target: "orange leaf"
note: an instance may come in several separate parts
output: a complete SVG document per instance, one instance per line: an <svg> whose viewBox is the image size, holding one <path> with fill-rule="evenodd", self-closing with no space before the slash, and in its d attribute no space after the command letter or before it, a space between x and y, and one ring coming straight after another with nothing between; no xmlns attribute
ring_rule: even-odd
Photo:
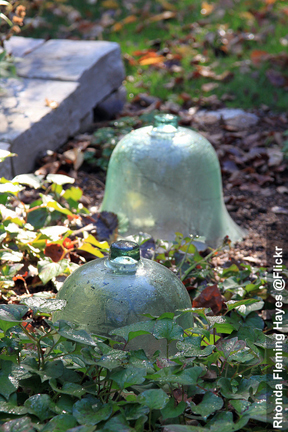
<svg viewBox="0 0 288 432"><path fill-rule="evenodd" d="M112 31L118 32L118 31L122 30L123 26L122 23L118 22L120 23L115 23L112 28Z"/></svg>
<svg viewBox="0 0 288 432"><path fill-rule="evenodd" d="M67 249L74 249L74 242L69 238L65 238L63 242L63 246Z"/></svg>
<svg viewBox="0 0 288 432"><path fill-rule="evenodd" d="M269 53L265 51L261 50L253 50L250 55L251 60L254 65L258 66L261 62L269 57Z"/></svg>
<svg viewBox="0 0 288 432"><path fill-rule="evenodd" d="M57 262L59 261L65 256L66 252L65 248L60 244L58 243L49 243L51 244L47 244L45 249L44 252L45 256L47 256L51 258L53 262Z"/></svg>
<svg viewBox="0 0 288 432"><path fill-rule="evenodd" d="M130 15L126 17L120 22L123 24L123 25L135 22L135 20L136 22L138 18L134 15Z"/></svg>
<svg viewBox="0 0 288 432"><path fill-rule="evenodd" d="M215 7L215 5L213 4L207 3L209 2L204 1L203 3L202 1L201 10L201 14L204 15L210 15L213 11Z"/></svg>
<svg viewBox="0 0 288 432"><path fill-rule="evenodd" d="M146 21L150 22L157 22L163 20L170 19L176 17L176 13L171 11L166 11L160 14L155 15L151 17Z"/></svg>
<svg viewBox="0 0 288 432"><path fill-rule="evenodd" d="M222 308L223 302L221 294L217 286L217 284L214 285L206 287L197 298L194 299L193 302L192 306L197 308L206 307L210 307L212 310L214 314L216 314L220 312Z"/></svg>
<svg viewBox="0 0 288 432"><path fill-rule="evenodd" d="M106 1L102 1L101 5L106 8L109 9L118 9L119 7L119 5L117 1L113 0L104 0Z"/></svg>
<svg viewBox="0 0 288 432"><path fill-rule="evenodd" d="M146 65L150 65L162 63L165 59L165 57L163 56L160 56L156 57L151 57L145 58L141 60L140 58L139 63L139 64L143 66Z"/></svg>
<svg viewBox="0 0 288 432"><path fill-rule="evenodd" d="M53 100L50 100L46 98L45 101L46 106L51 107L49 108L54 109L58 108L59 104L59 103Z"/></svg>

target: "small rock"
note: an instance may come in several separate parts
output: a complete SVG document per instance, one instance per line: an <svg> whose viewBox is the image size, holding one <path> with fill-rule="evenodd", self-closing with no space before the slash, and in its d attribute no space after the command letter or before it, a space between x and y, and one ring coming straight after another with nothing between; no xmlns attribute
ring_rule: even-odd
<svg viewBox="0 0 288 432"><path fill-rule="evenodd" d="M200 111L194 116L194 120L207 124L212 124L219 120L223 119L227 125L236 129L236 130L240 130L245 129L258 123L259 118L254 114L246 112L240 109L235 109L226 108L213 111Z"/></svg>
<svg viewBox="0 0 288 432"><path fill-rule="evenodd" d="M273 208L271 209L273 213L277 214L281 214L288 215L288 209L287 209L283 207L277 206L273 206L275 207L271 207Z"/></svg>
<svg viewBox="0 0 288 432"><path fill-rule="evenodd" d="M278 193L285 194L283 193L288 193L288 188L285 186L278 186L280 187L276 187L278 188L276 189Z"/></svg>
<svg viewBox="0 0 288 432"><path fill-rule="evenodd" d="M271 148L266 150L269 157L268 166L276 166L280 165L283 160L284 155L280 148Z"/></svg>

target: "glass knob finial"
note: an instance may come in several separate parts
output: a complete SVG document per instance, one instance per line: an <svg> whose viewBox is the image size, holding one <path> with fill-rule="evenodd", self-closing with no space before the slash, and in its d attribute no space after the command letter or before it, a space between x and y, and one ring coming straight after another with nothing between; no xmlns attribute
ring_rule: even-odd
<svg viewBox="0 0 288 432"><path fill-rule="evenodd" d="M123 240L120 240L113 243L112 244L110 248L110 260L114 260L115 258L122 257L129 257L137 261L140 261L140 250L139 246L136 242Z"/></svg>

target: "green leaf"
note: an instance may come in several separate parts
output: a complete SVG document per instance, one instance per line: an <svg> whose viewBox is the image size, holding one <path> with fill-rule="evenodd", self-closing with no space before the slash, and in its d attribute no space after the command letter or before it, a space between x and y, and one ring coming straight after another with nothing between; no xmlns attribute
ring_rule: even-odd
<svg viewBox="0 0 288 432"><path fill-rule="evenodd" d="M176 344L177 348L181 353L182 354L187 357L205 357L211 354L215 348L215 345L210 345L202 349L201 342L201 337L190 336L185 338L183 342L181 341Z"/></svg>
<svg viewBox="0 0 288 432"><path fill-rule="evenodd" d="M8 373L4 370L0 372L0 394L6 398L6 400L8 400L11 394L18 390L19 383L18 385L18 380L11 375L13 374Z"/></svg>
<svg viewBox="0 0 288 432"><path fill-rule="evenodd" d="M216 346L219 351L223 352L224 357L227 359L230 355L234 354L243 349L246 348L246 342L242 340L238 340L238 336L233 338L219 341Z"/></svg>
<svg viewBox="0 0 288 432"><path fill-rule="evenodd" d="M240 272L239 271L239 270L236 264L232 264L229 268L223 269L221 276L221 277L225 278L226 276L226 278L234 275Z"/></svg>
<svg viewBox="0 0 288 432"><path fill-rule="evenodd" d="M78 398L80 398L85 394L85 390L81 385L71 382L65 382L61 387L61 389L58 388L56 379L51 379L49 382L53 390L58 393L74 396Z"/></svg>
<svg viewBox="0 0 288 432"><path fill-rule="evenodd" d="M33 314L40 313L51 313L56 311L61 310L65 307L67 301L63 300L55 299L50 299L46 300L39 297L29 297L27 298L22 300L22 304L23 303L33 310Z"/></svg>
<svg viewBox="0 0 288 432"><path fill-rule="evenodd" d="M73 184L75 181L75 179L71 177L65 175L59 174L48 174L46 178L47 181L51 183L54 183L60 185L69 184Z"/></svg>
<svg viewBox="0 0 288 432"><path fill-rule="evenodd" d="M231 400L230 403L235 409L239 415L240 414L242 413L252 404L246 400Z"/></svg>
<svg viewBox="0 0 288 432"><path fill-rule="evenodd" d="M175 406L175 399L171 397L169 401L163 409L161 409L161 414L163 419L172 418L176 418L180 416L184 411L186 407L186 403L183 401L181 401L178 405L176 404Z"/></svg>
<svg viewBox="0 0 288 432"><path fill-rule="evenodd" d="M248 422L248 418L240 418L237 423L233 423L233 413L231 412L218 412L207 424L207 425L209 429L206 429L210 432L234 432L239 430L243 428Z"/></svg>
<svg viewBox="0 0 288 432"><path fill-rule="evenodd" d="M15 322L19 322L21 321L23 316L27 313L28 309L29 308L23 305L12 304L8 304L8 305L3 304L1 305L0 306L0 319L4 321Z"/></svg>
<svg viewBox="0 0 288 432"><path fill-rule="evenodd" d="M108 419L112 413L112 405L109 403L103 405L101 401L97 399L92 396L89 396L79 401L74 404L73 409L73 416L77 419L78 423L85 425L95 425L103 421Z"/></svg>
<svg viewBox="0 0 288 432"><path fill-rule="evenodd" d="M118 367L123 366L123 362L127 363L128 353L123 351L117 350L113 350L108 354L103 356L98 360L95 362L96 364L110 370L114 369Z"/></svg>
<svg viewBox="0 0 288 432"><path fill-rule="evenodd" d="M175 323L170 319L164 319L166 318L155 321L155 325L152 334L157 339L165 339L169 342L173 340L182 340L183 338L183 329L179 325Z"/></svg>
<svg viewBox="0 0 288 432"><path fill-rule="evenodd" d="M251 305L255 303L259 303L259 300L255 299L245 299L247 300L243 300L237 301L231 300L226 303L228 310L229 311L233 309L237 308L237 312L242 314L240 311L241 306L243 306L242 311L244 311L244 305L245 307L245 312L247 308L247 306Z"/></svg>
<svg viewBox="0 0 288 432"><path fill-rule="evenodd" d="M120 336L121 337L127 342L138 336L152 333L155 322L154 322L150 320L148 321L142 321L110 331L109 334L112 335Z"/></svg>
<svg viewBox="0 0 288 432"><path fill-rule="evenodd" d="M2 249L1 251L0 249L0 260L5 261L19 262L22 261L23 257L23 253L15 251L7 250Z"/></svg>
<svg viewBox="0 0 288 432"><path fill-rule="evenodd" d="M46 362L44 368L40 370L36 373L40 374L41 380L43 382L52 378L57 378L62 376L63 375L64 367L62 360L54 360L56 361Z"/></svg>
<svg viewBox="0 0 288 432"><path fill-rule="evenodd" d="M81 425L83 426L78 426L67 430L67 432L94 432L96 430L95 426L87 426Z"/></svg>
<svg viewBox="0 0 288 432"><path fill-rule="evenodd" d="M120 389L123 389L133 385L141 384L145 381L146 371L145 369L144 369L137 368L132 366L125 369L123 369L114 372L108 377L117 383Z"/></svg>
<svg viewBox="0 0 288 432"><path fill-rule="evenodd" d="M193 413L196 414L200 415L206 420L209 415L221 409L223 405L223 401L222 399L211 392L206 392L203 399L198 405L191 403L190 406Z"/></svg>
<svg viewBox="0 0 288 432"><path fill-rule="evenodd" d="M52 241L58 241L61 236L65 234L69 231L69 228L68 228L64 226L49 226L51 227L47 227L40 229L40 232L46 236Z"/></svg>
<svg viewBox="0 0 288 432"><path fill-rule="evenodd" d="M5 305L4 303L4 305L0 305L0 327L5 334L9 328L15 327L16 323L17 323L21 322L22 318L26 313L29 309L25 306L12 304Z"/></svg>
<svg viewBox="0 0 288 432"><path fill-rule="evenodd" d="M2 426L2 431L5 432L35 432L36 430L33 426L31 421L29 417L24 417L19 419L18 419L7 422Z"/></svg>
<svg viewBox="0 0 288 432"><path fill-rule="evenodd" d="M67 260L62 260L58 262L53 262L50 260L46 259L38 262L38 273L39 277L44 285L48 283L49 281L55 277L64 273L67 268L69 264Z"/></svg>
<svg viewBox="0 0 288 432"><path fill-rule="evenodd" d="M125 418L128 420L136 420L141 417L144 416L149 413L149 408L138 403L132 403L128 404L125 402L124 410L125 412Z"/></svg>
<svg viewBox="0 0 288 432"><path fill-rule="evenodd" d="M20 174L22 175L17 175L17 176L13 178L12 183L18 183L26 185L33 188L38 189L41 187L41 177L37 176L33 174Z"/></svg>
<svg viewBox="0 0 288 432"><path fill-rule="evenodd" d="M61 414L57 416L56 416L49 421L44 427L41 431L42 432L67 432L68 429L73 427L77 425L77 423L76 418L69 414Z"/></svg>
<svg viewBox="0 0 288 432"><path fill-rule="evenodd" d="M125 418L122 414L113 417L109 420L107 421L103 427L99 429L97 427L97 432L135 432L135 429L130 427L127 422Z"/></svg>
<svg viewBox="0 0 288 432"><path fill-rule="evenodd" d="M29 413L34 415L38 417L41 422L52 417L55 414L51 411L50 407L52 407L53 403L50 397L46 394L36 394L25 401L24 405L27 409Z"/></svg>
<svg viewBox="0 0 288 432"><path fill-rule="evenodd" d="M96 343L88 333L84 330L76 330L74 325L73 324L63 320L58 320L57 322L53 323L53 327L58 329L58 333L62 336L69 340L72 340L79 343L87 345L96 346Z"/></svg>
<svg viewBox="0 0 288 432"><path fill-rule="evenodd" d="M149 389L151 390L146 390L139 395L138 395L137 399L138 401L152 410L155 409L163 409L168 402L169 398L165 392L161 389Z"/></svg>

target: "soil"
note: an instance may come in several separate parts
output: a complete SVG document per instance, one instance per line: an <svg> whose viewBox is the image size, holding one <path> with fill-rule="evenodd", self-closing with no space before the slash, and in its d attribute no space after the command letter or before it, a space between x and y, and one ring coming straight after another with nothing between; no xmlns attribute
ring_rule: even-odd
<svg viewBox="0 0 288 432"><path fill-rule="evenodd" d="M228 260L234 259L238 262L244 262L259 266L272 266L275 246L282 247L287 260L288 249L286 246L288 242L288 177L287 160L281 158L281 149L285 140L284 132L288 129L288 120L286 114L276 114L263 110L253 111L259 118L258 123L245 129L235 126L231 127L221 120L208 124L200 124L193 120L193 116L187 120L187 116L180 116L180 124L191 127L208 138L214 147L219 157L222 173L224 199L228 210L231 216L239 225L247 230L247 237L241 242L236 244L230 251L220 254L219 263ZM93 171L87 166L83 165L80 169L73 174L76 179L76 185L82 188L84 194L82 203L97 212L103 199L105 183L105 174L102 170ZM83 136L75 137L74 142L89 139L93 131L100 126L108 124L98 122ZM278 153L278 159L274 160L269 155L269 150L272 146Z"/></svg>

